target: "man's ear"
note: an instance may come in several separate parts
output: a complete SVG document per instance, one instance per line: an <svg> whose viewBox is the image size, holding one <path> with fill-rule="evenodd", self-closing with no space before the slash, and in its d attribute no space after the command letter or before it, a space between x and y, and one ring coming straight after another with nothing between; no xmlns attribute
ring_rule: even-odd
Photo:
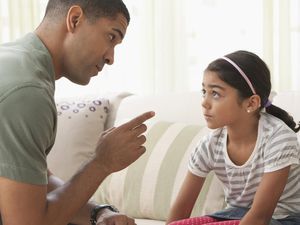
<svg viewBox="0 0 300 225"><path fill-rule="evenodd" d="M249 112L255 111L261 107L261 100L259 95L255 94L256 95L252 95L251 98L250 96L247 102L246 111Z"/></svg>
<svg viewBox="0 0 300 225"><path fill-rule="evenodd" d="M74 32L76 28L80 23L83 18L83 11L81 7L77 5L73 5L69 10L66 19L66 23L68 31L72 33Z"/></svg>

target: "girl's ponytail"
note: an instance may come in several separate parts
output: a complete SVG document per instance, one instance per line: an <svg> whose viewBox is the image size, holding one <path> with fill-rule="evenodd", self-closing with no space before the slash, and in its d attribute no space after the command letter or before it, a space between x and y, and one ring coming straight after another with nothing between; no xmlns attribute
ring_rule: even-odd
<svg viewBox="0 0 300 225"><path fill-rule="evenodd" d="M272 104L265 108L266 112L280 119L285 122L288 127L290 127L296 134L300 129L300 122L296 123L293 118L289 113L282 109Z"/></svg>

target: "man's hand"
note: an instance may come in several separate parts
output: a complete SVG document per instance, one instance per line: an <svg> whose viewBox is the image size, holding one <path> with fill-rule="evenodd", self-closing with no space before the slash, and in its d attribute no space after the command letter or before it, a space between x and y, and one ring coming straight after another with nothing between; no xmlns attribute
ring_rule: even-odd
<svg viewBox="0 0 300 225"><path fill-rule="evenodd" d="M99 214L98 220L97 221L97 225L136 225L134 219L131 218L126 216L126 215L114 212L108 209L103 209L103 213L102 210Z"/></svg>
<svg viewBox="0 0 300 225"><path fill-rule="evenodd" d="M146 139L143 133L147 130L147 126L143 123L154 116L154 112L147 112L143 114L120 126L116 128L111 129L103 133L100 138L97 145L95 159L100 167L105 170L109 173L115 172L124 169L136 160L145 152L145 147L142 145L145 143Z"/></svg>

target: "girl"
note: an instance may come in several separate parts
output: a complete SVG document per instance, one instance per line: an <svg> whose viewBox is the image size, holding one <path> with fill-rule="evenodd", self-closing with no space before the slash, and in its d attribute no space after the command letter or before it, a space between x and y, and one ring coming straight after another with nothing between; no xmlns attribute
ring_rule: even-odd
<svg viewBox="0 0 300 225"><path fill-rule="evenodd" d="M203 80L203 113L209 128L214 129L212 133L202 139L190 157L189 169L180 191L168 217L167 224L176 225L198 225L202 224L217 225L274 225L285 225L300 224L300 149L296 134L300 129L288 113L272 104L269 98L271 88L270 73L265 63L255 54L245 51L237 51L214 61L205 69ZM204 217L189 218L194 205L207 175L210 171L214 171L216 175L223 184L227 206L226 209Z"/></svg>

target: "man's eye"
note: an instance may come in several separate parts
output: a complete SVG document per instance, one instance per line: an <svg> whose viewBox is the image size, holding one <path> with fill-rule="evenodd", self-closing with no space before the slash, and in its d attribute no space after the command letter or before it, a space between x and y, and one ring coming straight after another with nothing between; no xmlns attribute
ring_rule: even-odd
<svg viewBox="0 0 300 225"><path fill-rule="evenodd" d="M115 37L115 35L113 34L109 34L109 37L110 41L114 41Z"/></svg>
<svg viewBox="0 0 300 225"><path fill-rule="evenodd" d="M202 93L203 98L204 97L206 93L206 92L203 88L201 91Z"/></svg>

